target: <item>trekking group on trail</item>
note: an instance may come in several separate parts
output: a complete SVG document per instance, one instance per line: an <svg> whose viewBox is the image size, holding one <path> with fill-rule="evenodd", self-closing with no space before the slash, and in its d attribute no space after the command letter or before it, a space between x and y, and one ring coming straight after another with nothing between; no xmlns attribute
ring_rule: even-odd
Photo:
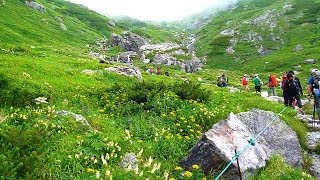
<svg viewBox="0 0 320 180"><path fill-rule="evenodd" d="M278 79L276 74L270 74L268 77L268 84L269 92L270 96L276 96L276 88L280 85L283 95L284 105L292 107L298 106L300 114L304 114L302 107L301 96L303 96L303 89L301 85L300 79L295 75L294 71L289 71L287 72L283 72L281 81L279 84L280 79ZM308 99L310 102L312 95L314 98L314 115L316 112L320 119L320 92L319 88L320 84L320 71L317 69L312 69L311 74L308 80ZM262 80L260 79L258 73L253 76L252 82L255 88L255 92L259 93L261 92L261 88L264 84ZM250 92L249 84L250 84L249 78L247 74L244 74L241 81L241 84L244 92ZM220 87L226 87L228 84L228 78L224 75L219 76L216 84Z"/></svg>

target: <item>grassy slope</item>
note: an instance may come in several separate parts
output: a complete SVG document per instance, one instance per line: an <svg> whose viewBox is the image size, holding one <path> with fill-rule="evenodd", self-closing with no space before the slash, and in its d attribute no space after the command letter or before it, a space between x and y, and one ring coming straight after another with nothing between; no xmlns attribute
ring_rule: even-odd
<svg viewBox="0 0 320 180"><path fill-rule="evenodd" d="M243 1L238 5L236 9L223 12L213 19L211 23L198 32L199 39L197 42L198 54L208 56L209 61L208 66L218 68L238 70L249 73L270 73L272 72L279 73L285 70L293 69L293 66L302 65L301 73L304 79L309 75L308 70L313 67L316 67L320 64L312 65L304 65L303 61L308 58L319 59L318 50L319 52L319 27L317 19L319 11L319 1L313 0L301 1L303 0L296 0L292 1L293 9L288 11L283 16L276 18L279 24L274 28L273 33L279 36L285 41L283 47L279 41L275 42L271 41L269 37L271 32L267 26L255 26L242 23L259 16L267 10L276 9L277 12L281 12L286 1L277 1L273 0L269 1L255 0L251 1ZM257 31L264 40L256 45L246 42L238 42L235 48L236 53L232 55L228 54L225 50L230 45L229 41L232 37L222 36L219 33L228 28L236 28L240 33L234 37L240 39L244 34L250 30ZM260 44L269 49L273 49L273 54L261 57L258 55L257 48ZM304 50L296 53L291 50L298 44L304 45ZM226 67L225 64L231 64ZM301 17L296 17L301 14ZM232 22L227 24L228 21Z"/></svg>
<svg viewBox="0 0 320 180"><path fill-rule="evenodd" d="M170 72L171 77L154 76L143 73L146 84L137 84L137 80L107 73L101 75L89 76L80 73L85 69L93 69L102 70L109 65L100 64L84 55L85 50L82 46L98 37L122 30L120 28L99 30L99 27L89 26L92 21L91 16L93 12L85 10L79 10L84 17L80 18L78 13L66 15L66 9L78 7L68 3L62 3L55 2L55 8L49 8L46 15L24 6L21 1L8 1L6 5L0 7L1 27L6 30L0 33L1 39L0 47L6 50L0 52L0 102L0 117L9 115L8 119L0 124L0 178L21 178L30 179L34 178L51 179L95 179L98 171L102 178L110 179L109 170L114 179L163 179L166 173L171 177L182 178L180 172L174 169L198 139L199 135L207 130L215 123L227 117L230 112L241 112L256 108L278 112L283 108L278 104L273 105L254 94L229 94L226 89L221 89L211 86L219 72L214 70L208 70L188 75L181 73L179 68L173 67L161 67ZM120 159L126 152L143 153L139 158L139 168L137 173L124 171L119 166ZM297 133L304 149L306 128L294 118L295 114L291 109L284 113L283 118ZM89 122L95 131L89 131L71 118L56 116L55 111L63 109L82 114ZM195 80L199 77L210 85L204 87L211 95L206 94L203 89L183 84L174 85L177 81L181 83L181 77ZM62 32L59 26L52 15L64 17L68 32ZM36 105L33 99L40 96L50 97L49 104ZM208 100L203 102L185 99L175 94L194 97ZM229 72L231 83L236 84L237 72ZM106 167L101 159L101 154L111 156ZM49 25L42 25L42 18L47 18ZM161 162L161 168L153 172L152 169ZM194 172L194 178L198 179L204 175ZM142 69L146 70L148 66L137 63ZM50 3L40 1L48 7L53 7ZM147 96L146 103L136 103L141 101ZM109 19L94 14L105 21ZM295 178L302 179L301 173ZM113 92L108 88L114 87ZM82 35L83 30L86 34Z"/></svg>

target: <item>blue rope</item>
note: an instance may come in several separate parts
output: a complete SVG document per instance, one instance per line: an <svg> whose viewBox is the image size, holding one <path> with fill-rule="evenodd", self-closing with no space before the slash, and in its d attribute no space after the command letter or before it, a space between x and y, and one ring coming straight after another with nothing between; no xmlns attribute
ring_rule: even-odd
<svg viewBox="0 0 320 180"><path fill-rule="evenodd" d="M251 147L256 145L256 140L271 126L278 116L279 115L283 113L286 109L288 107L284 107L281 112L274 116L271 122L270 122L254 137L250 138L248 141L249 144L247 145L234 155L233 157L228 164L215 179L215 180L219 180L221 177L236 160L237 159L246 151Z"/></svg>

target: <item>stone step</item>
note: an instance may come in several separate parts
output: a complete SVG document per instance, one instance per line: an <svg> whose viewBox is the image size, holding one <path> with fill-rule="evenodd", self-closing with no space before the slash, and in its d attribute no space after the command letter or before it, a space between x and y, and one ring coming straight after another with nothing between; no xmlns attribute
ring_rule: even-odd
<svg viewBox="0 0 320 180"><path fill-rule="evenodd" d="M311 149L315 149L318 143L319 145L320 143L320 131L315 131L317 132L308 132L307 135L307 141L308 147Z"/></svg>
<svg viewBox="0 0 320 180"><path fill-rule="evenodd" d="M312 161L312 165L310 169L311 173L316 177L318 178L316 179L320 179L320 156L314 153L315 154L311 154L310 156L313 162Z"/></svg>

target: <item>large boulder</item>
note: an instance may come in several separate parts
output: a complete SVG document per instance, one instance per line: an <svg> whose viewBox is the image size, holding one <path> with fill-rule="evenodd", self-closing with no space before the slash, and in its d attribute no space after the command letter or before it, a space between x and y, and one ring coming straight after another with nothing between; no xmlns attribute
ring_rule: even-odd
<svg viewBox="0 0 320 180"><path fill-rule="evenodd" d="M244 147L248 145L248 140L256 135L276 116L274 113L260 110L253 110L251 111L235 115L231 113L228 119L219 123L214 125L210 130L203 134L201 138L189 153L190 154L181 161L184 168L189 169L194 164L201 165L203 171L207 174L213 171L217 171L221 170L221 166L227 164L235 154L235 149L239 151ZM281 155L287 163L293 166L301 167L303 163L301 148L296 133L277 117L276 122L269 127L266 132L262 133L255 146L253 148L252 146L239 157L239 161L242 172L249 173L265 166L267 161L274 155ZM225 179L239 179L238 175L236 162L234 162L226 172L224 176Z"/></svg>
<svg viewBox="0 0 320 180"><path fill-rule="evenodd" d="M181 47L178 44L174 43L163 43L161 44L148 44L141 46L140 50L143 51L158 51L162 52L171 50L175 49L179 49Z"/></svg>
<svg viewBox="0 0 320 180"><path fill-rule="evenodd" d="M138 53L141 47L144 45L148 44L148 43L145 39L138 35L133 33L127 32L121 35L113 34L111 35L110 44L112 46L119 46L125 50L128 51L133 51Z"/></svg>
<svg viewBox="0 0 320 180"><path fill-rule="evenodd" d="M196 58L191 59L193 60L184 61L184 62L181 66L182 70L187 73L193 73L201 69L203 65L200 59Z"/></svg>
<svg viewBox="0 0 320 180"><path fill-rule="evenodd" d="M316 154L312 154L311 157L312 161L312 165L310 170L313 175L317 177L317 179L320 179L320 156Z"/></svg>
<svg viewBox="0 0 320 180"><path fill-rule="evenodd" d="M132 77L136 77L140 80L142 80L142 75L140 69L136 67L112 67L104 69L109 72L115 73L126 76Z"/></svg>
<svg viewBox="0 0 320 180"><path fill-rule="evenodd" d="M176 65L177 60L176 59L176 58L171 56L167 54L156 54L154 58L154 59L153 63L155 64L170 65Z"/></svg>
<svg viewBox="0 0 320 180"><path fill-rule="evenodd" d="M117 61L130 63L132 59L138 56L138 54L136 52L132 51L129 51L121 53L117 56Z"/></svg>
<svg viewBox="0 0 320 180"><path fill-rule="evenodd" d="M26 5L37 10L41 12L46 12L46 8L42 5L38 3L31 0L27 0L26 2L25 0Z"/></svg>

